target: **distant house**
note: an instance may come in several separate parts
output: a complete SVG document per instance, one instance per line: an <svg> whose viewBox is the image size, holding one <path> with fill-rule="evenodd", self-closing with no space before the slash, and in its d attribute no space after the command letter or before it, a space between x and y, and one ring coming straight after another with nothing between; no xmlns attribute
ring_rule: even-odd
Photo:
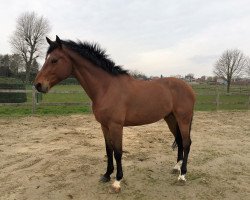
<svg viewBox="0 0 250 200"><path fill-rule="evenodd" d="M245 85L250 84L250 79L248 78L236 78L232 80L232 84L239 85Z"/></svg>
<svg viewBox="0 0 250 200"><path fill-rule="evenodd" d="M182 79L184 78L180 75L170 75L170 77L179 78L177 79Z"/></svg>
<svg viewBox="0 0 250 200"><path fill-rule="evenodd" d="M150 76L150 80L159 79L161 77L155 76Z"/></svg>
<svg viewBox="0 0 250 200"><path fill-rule="evenodd" d="M196 79L196 82L201 83L206 83L207 79L207 77L205 76L201 76L201 77Z"/></svg>
<svg viewBox="0 0 250 200"><path fill-rule="evenodd" d="M224 78L218 77L216 81L216 83L223 85L226 85L227 81L226 83L226 80L222 79Z"/></svg>
<svg viewBox="0 0 250 200"><path fill-rule="evenodd" d="M195 82L194 74L189 74L185 76L185 81L190 82Z"/></svg>

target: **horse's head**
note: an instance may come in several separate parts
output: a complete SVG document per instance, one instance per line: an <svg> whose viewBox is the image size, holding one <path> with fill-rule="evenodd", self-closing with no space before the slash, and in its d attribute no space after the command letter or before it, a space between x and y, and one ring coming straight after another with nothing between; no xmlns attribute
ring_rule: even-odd
<svg viewBox="0 0 250 200"><path fill-rule="evenodd" d="M36 76L34 84L37 90L44 93L48 92L50 88L57 84L59 82L67 78L72 74L73 66L72 62L68 54L64 51L63 47L62 42L58 36L56 36L56 41L52 41L48 38L46 36L46 39L50 46L47 53L45 61L42 68Z"/></svg>

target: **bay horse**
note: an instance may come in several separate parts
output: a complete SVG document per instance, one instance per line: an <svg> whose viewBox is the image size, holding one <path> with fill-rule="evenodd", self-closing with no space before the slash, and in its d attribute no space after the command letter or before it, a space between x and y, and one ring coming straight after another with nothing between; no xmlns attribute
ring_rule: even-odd
<svg viewBox="0 0 250 200"><path fill-rule="evenodd" d="M185 182L186 180L185 176L187 171L187 162L191 144L190 132L191 128L195 98L194 92L190 86L183 81L175 78L164 78L147 81L134 79L127 70L124 70L121 66L117 66L97 44L85 42L76 42L69 40L62 40L56 35L56 40L52 41L46 37L49 46L43 66L37 75L34 83L37 90L43 93L47 93L49 89L61 81L72 75L77 79L92 101L92 108L95 118L101 125L105 141L107 158L107 168L106 172L101 178L102 183L110 181L110 175L114 172L113 155L116 161L117 168L116 179L112 185L115 191L120 191L121 186L120 183L123 177L122 162L122 138L124 126L135 126L153 123L163 119L165 120L175 138L173 146L178 146L177 162L173 169L179 172L178 180Z"/></svg>

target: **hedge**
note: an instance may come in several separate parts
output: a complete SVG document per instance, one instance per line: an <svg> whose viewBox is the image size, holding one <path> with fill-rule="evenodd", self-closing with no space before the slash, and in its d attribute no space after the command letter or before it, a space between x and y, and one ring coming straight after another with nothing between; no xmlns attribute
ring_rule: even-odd
<svg viewBox="0 0 250 200"><path fill-rule="evenodd" d="M26 93L7 93L3 92L5 93L0 93L0 103L22 103L27 101L27 97ZM0 78L0 89L7 89L20 90L24 90L26 89L25 86L20 80L12 78Z"/></svg>

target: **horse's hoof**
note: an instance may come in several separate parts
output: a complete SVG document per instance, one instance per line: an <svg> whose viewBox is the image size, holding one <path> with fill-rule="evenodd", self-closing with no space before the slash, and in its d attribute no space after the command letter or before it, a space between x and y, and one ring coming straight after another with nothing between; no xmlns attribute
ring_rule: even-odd
<svg viewBox="0 0 250 200"><path fill-rule="evenodd" d="M118 181L116 179L112 185L111 191L109 192L114 193L119 193L121 190L121 186L120 185L121 181Z"/></svg>
<svg viewBox="0 0 250 200"><path fill-rule="evenodd" d="M185 174L181 175L179 175L178 180L180 182L185 183L186 181Z"/></svg>
<svg viewBox="0 0 250 200"><path fill-rule="evenodd" d="M109 177L107 177L103 175L103 177L102 175L99 181L103 183L106 183L110 181L112 179Z"/></svg>
<svg viewBox="0 0 250 200"><path fill-rule="evenodd" d="M109 191L110 194L120 193L121 189L122 188L115 188L112 186Z"/></svg>

